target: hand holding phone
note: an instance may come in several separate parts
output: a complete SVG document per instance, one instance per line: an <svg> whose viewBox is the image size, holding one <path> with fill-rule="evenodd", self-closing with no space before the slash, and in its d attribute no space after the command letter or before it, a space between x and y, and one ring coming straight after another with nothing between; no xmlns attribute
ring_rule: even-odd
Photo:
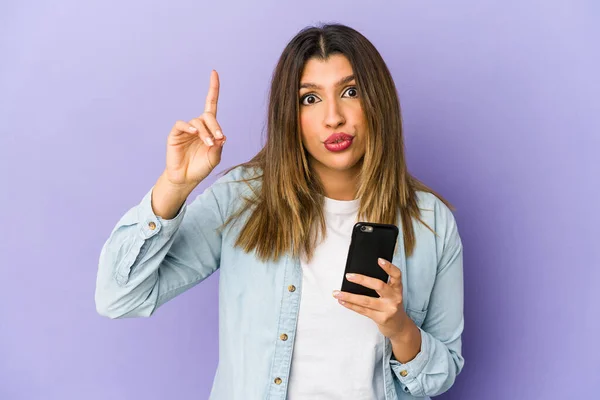
<svg viewBox="0 0 600 400"><path fill-rule="evenodd" d="M345 270L342 282L341 291L373 297L379 297L376 291L358 284L351 282L346 279L346 273L355 273L379 279L387 284L389 276L378 264L378 258L382 258L391 262L393 257L394 252L399 231L398 227L392 224L386 224L359 222L354 225Z"/></svg>

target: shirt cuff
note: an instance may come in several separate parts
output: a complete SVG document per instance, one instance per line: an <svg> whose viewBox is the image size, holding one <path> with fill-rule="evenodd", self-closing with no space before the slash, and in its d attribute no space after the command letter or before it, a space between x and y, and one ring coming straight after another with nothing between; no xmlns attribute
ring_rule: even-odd
<svg viewBox="0 0 600 400"><path fill-rule="evenodd" d="M177 215L173 218L168 220L154 214L151 202L151 198L154 187L152 187L146 194L138 206L137 214L140 227L140 236L144 239L148 239L156 235L162 230L169 235L176 231L181 223L187 207L185 202L178 211Z"/></svg>
<svg viewBox="0 0 600 400"><path fill-rule="evenodd" d="M421 336L421 350L414 359L406 363L402 363L394 359L390 359L390 363L393 373L401 383L405 391L410 393L414 396L420 396L423 390L419 381L416 379L422 372L429 360L429 350L431 346L429 335L420 328Z"/></svg>

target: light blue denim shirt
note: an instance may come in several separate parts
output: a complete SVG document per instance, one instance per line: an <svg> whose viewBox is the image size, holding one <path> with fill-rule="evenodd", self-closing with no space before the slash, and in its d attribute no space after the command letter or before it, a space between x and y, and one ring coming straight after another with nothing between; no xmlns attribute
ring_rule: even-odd
<svg viewBox="0 0 600 400"><path fill-rule="evenodd" d="M151 188L137 206L127 211L113 229L100 254L95 297L97 312L110 318L149 317L164 303L201 282L219 268L219 361L210 397L215 400L250 399L284 400L286 395L302 288L302 272L299 259L286 256L275 262L262 262L253 255L233 246L247 214L238 222L222 230L218 230L224 222L242 203L242 197L251 194L248 184L237 181L244 175L241 166L220 178L189 204L184 204L174 219L164 220L153 213L151 205ZM401 228L397 249L391 262L402 270L403 301L406 312L419 328L422 336L421 352L412 360L403 364L392 358L391 341L382 335L385 400L424 398L437 395L449 389L464 365L461 349L461 336L464 324L463 309L463 275L462 244L452 212L433 194L417 192L422 218L436 232L438 237L417 221L413 221L416 237L416 248L410 257L406 258Z"/></svg>

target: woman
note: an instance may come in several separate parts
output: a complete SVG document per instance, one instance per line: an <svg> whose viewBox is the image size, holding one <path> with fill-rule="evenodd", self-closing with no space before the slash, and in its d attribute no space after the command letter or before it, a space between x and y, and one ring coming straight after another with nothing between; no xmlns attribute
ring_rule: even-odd
<svg viewBox="0 0 600 400"><path fill-rule="evenodd" d="M116 225L100 254L96 296L97 312L111 318L150 316L159 306L197 284L219 269L219 363L210 397L216 399L406 399L438 395L450 388L462 368L463 294L462 243L448 202L406 172L399 103L392 77L376 48L357 31L342 25L305 28L286 46L273 75L269 102L267 144L251 161L231 169L187 206L186 198L219 164L225 139L217 120L219 77L213 70L204 114L188 122L178 121L168 136L166 168L152 189ZM340 292L352 227L357 220L397 224L401 232L393 259L379 262L391 278L386 282L360 275L347 279L377 291L379 298Z"/></svg>

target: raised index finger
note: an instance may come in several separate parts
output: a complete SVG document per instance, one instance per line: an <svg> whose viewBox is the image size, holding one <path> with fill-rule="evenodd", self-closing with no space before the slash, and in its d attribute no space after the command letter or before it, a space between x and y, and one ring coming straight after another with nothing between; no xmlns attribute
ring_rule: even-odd
<svg viewBox="0 0 600 400"><path fill-rule="evenodd" d="M217 106L219 94L219 88L220 86L218 73L214 70L212 70L211 74L208 94L206 99L205 108L205 113L210 113L216 116L217 112Z"/></svg>

